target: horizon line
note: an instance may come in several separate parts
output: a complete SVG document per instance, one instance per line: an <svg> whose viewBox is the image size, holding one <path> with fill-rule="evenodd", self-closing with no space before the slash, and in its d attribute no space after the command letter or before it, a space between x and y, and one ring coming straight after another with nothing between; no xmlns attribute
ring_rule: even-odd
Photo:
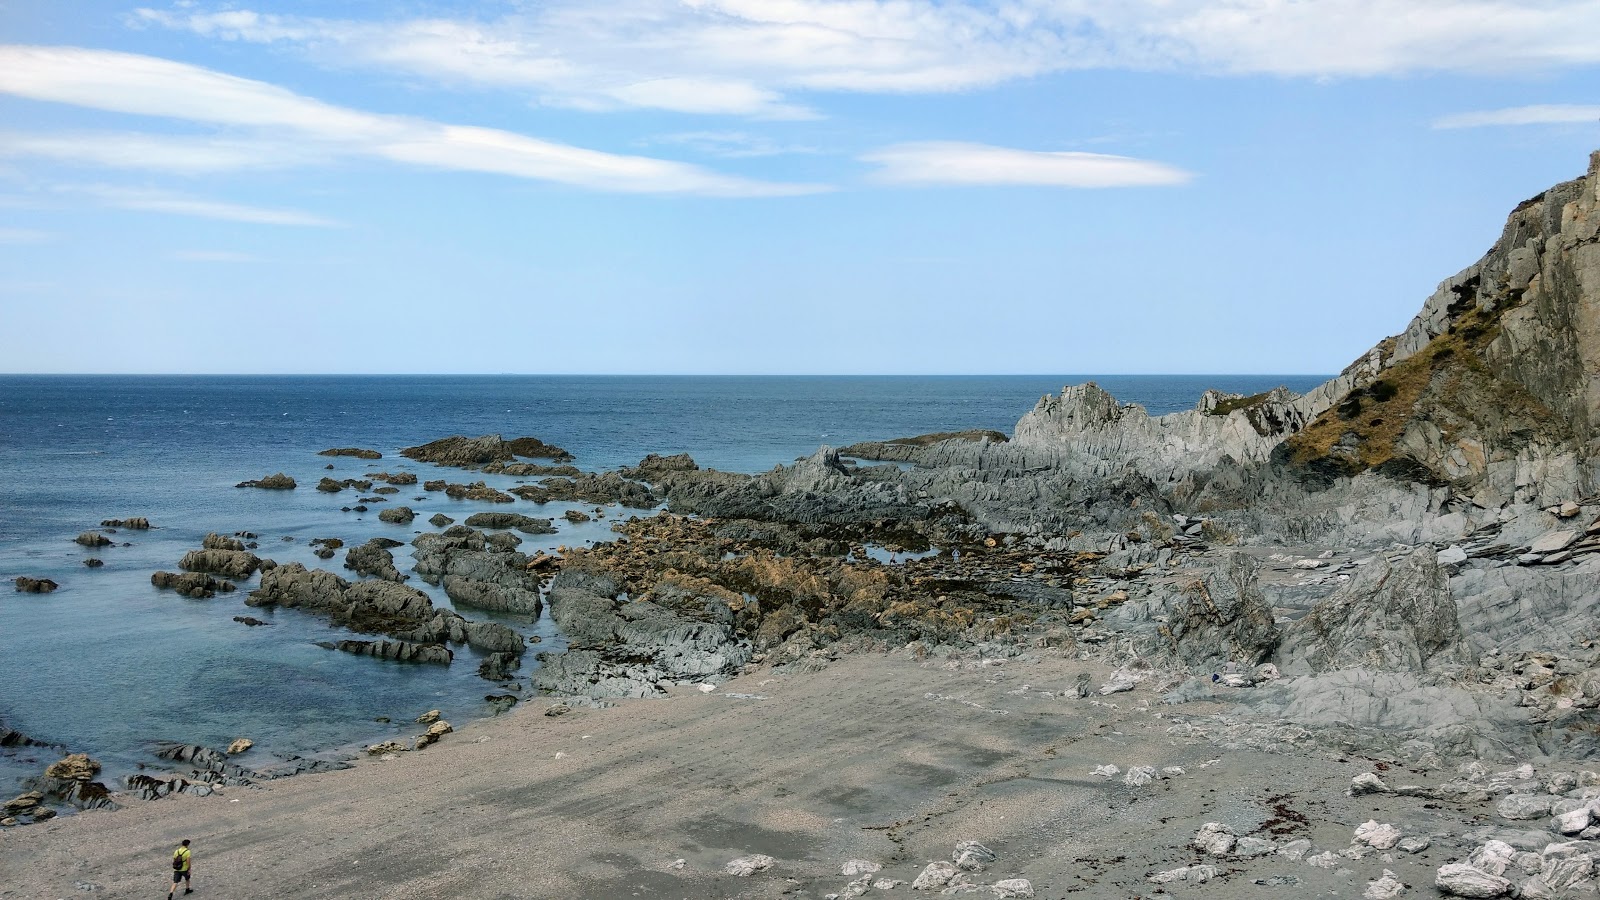
<svg viewBox="0 0 1600 900"><path fill-rule="evenodd" d="M475 372L0 372L0 377L76 377L271 378L337 377L363 378L444 377L513 378L624 378L637 377L660 378L949 378L1004 377L1029 378L1056 377L1306 377L1332 378L1337 373L1220 371L1208 372L1101 372L895 372L891 373L801 372L502 372L495 373Z"/></svg>

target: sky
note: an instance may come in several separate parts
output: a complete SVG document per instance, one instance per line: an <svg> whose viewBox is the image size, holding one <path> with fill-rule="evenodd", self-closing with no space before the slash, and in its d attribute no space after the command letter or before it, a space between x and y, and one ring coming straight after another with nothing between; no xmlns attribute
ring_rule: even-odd
<svg viewBox="0 0 1600 900"><path fill-rule="evenodd" d="M1438 283L1479 258L1519 201L1583 172L1600 139L1600 0L544 0L537 2L0 1L0 373L619 373L752 374L1333 373L1409 321Z"/></svg>

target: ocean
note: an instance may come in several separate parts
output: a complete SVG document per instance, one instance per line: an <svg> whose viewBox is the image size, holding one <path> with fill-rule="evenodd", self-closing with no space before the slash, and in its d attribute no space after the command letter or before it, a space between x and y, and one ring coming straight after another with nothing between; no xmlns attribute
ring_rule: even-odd
<svg viewBox="0 0 1600 900"><path fill-rule="evenodd" d="M476 676L477 655L463 647L450 667L396 663L326 650L317 644L348 635L298 610L252 610L242 602L257 578L211 600L191 600L150 585L151 572L169 570L209 532L259 534L258 555L355 576L342 568L343 554L322 562L307 544L313 537L340 538L349 546L380 535L408 542L437 511L459 520L476 511L510 509L557 520L559 534L524 537L523 552L604 541L619 510L575 526L559 517L579 504L480 504L404 488L390 500L418 511L410 527L380 523L376 512L344 512L357 495L316 492L321 475L342 479L385 470L509 487L520 480L416 464L397 455L401 448L456 434L532 435L571 451L581 469L602 470L635 463L646 454L688 452L702 465L737 472L760 472L831 445L963 429L1009 430L1042 394L1092 378L1119 398L1159 414L1192 407L1206 387L1251 394L1280 385L1305 392L1323 376L1055 376L919 377L372 376L0 376L0 724L100 760L108 787L154 760L156 742L173 741L221 748L243 736L257 745L239 762L253 767L298 757L338 758L367 743L419 733L414 717L435 707L456 724L493 713L483 696L498 689ZM525 687L537 652L562 649L562 637L547 620L471 612L468 618L493 618L537 639L515 680ZM17 786L58 757L55 749L0 749L0 789ZM156 528L110 535L119 545L89 551L72 540L102 520L146 516ZM235 483L283 471L300 482L295 491L237 489ZM17 576L53 579L62 586L50 595L13 592ZM381 461L320 457L320 449L354 446L379 450ZM411 578L439 607L452 607L442 591ZM272 627L246 627L232 618L249 613ZM402 573L409 570L408 546L393 550Z"/></svg>

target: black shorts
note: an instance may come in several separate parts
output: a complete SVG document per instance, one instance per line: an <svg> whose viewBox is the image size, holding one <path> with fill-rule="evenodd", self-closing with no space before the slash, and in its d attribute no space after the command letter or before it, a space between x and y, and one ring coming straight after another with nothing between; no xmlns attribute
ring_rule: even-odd
<svg viewBox="0 0 1600 900"><path fill-rule="evenodd" d="M171 872L172 882L174 885L180 881L188 882L190 879L190 871L188 870L179 871L174 870Z"/></svg>

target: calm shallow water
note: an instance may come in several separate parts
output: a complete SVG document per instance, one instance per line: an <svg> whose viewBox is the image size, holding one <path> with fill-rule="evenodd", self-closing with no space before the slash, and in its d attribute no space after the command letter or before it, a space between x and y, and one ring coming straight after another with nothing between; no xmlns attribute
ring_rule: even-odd
<svg viewBox="0 0 1600 900"><path fill-rule="evenodd" d="M316 646L345 634L307 613L247 609L242 602L257 578L214 600L192 601L150 586L150 572L169 569L209 531L258 533L259 555L342 573L343 551L326 563L312 556L309 539L336 536L352 546L378 534L408 542L435 511L457 518L501 505L455 501L403 487L390 503L409 505L420 514L412 527L379 523L377 504L365 515L341 512L357 495L319 493L312 487L323 474L340 479L388 469L506 487L523 480L416 465L397 456L398 449L452 434L534 435L576 453L580 467L600 469L632 464L647 452L689 452L704 466L755 473L809 454L819 446L971 428L1009 431L1040 396L1086 376L734 378L704 377L0 377L0 721L31 736L91 753L116 777L147 761L152 741L171 740L221 746L240 736L257 741L246 762L336 749L421 729L376 723L380 715L404 724L431 707L457 722L489 714L482 697L496 688L475 676L477 655L462 647L450 668L360 658ZM1303 392L1324 379L1312 376L1102 376L1094 378L1122 401L1143 403L1153 415L1191 407L1208 386L1250 394L1282 384ZM574 504L517 504L508 507L558 521L559 535L524 537L525 552L608 539L609 519L571 526L559 517ZM86 551L71 539L108 518L147 516L158 529L114 535L132 546ZM0 784L38 772L55 751L0 752ZM525 683L537 651L561 649L562 639L548 622L499 618L543 642L531 648L518 681ZM280 471L295 476L301 487L288 492L235 489L235 483ZM53 578L63 586L48 596L12 593L8 584L18 575ZM378 449L386 458L375 462L315 456L318 450L346 445ZM272 624L250 629L231 620L247 613ZM441 606L451 606L441 591L411 579ZM394 550L400 571L409 570L409 545ZM89 555L106 561L100 570L81 565Z"/></svg>

